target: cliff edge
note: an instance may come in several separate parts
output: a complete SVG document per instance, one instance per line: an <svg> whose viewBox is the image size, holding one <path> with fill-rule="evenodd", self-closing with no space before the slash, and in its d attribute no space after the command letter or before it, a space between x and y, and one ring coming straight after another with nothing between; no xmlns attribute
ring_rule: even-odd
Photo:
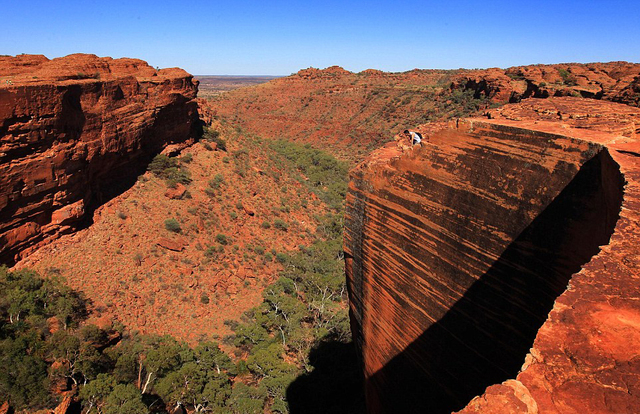
<svg viewBox="0 0 640 414"><path fill-rule="evenodd" d="M352 170L345 224L345 251L352 329L362 359L368 412L397 412L524 412L528 413L633 412L640 404L640 297L637 207L639 203L640 109L598 100L567 98L531 99L490 112L487 119L468 119L420 129L430 140L412 150L391 142Z"/></svg>
<svg viewBox="0 0 640 414"><path fill-rule="evenodd" d="M115 59L85 54L75 54L51 60L41 55L21 55L13 57L0 57L0 263L12 264L40 245L78 227L92 206L105 201L134 178L152 157L170 143L184 142L196 136L198 131L197 82L184 70L176 68L156 70L143 61L129 58Z"/></svg>

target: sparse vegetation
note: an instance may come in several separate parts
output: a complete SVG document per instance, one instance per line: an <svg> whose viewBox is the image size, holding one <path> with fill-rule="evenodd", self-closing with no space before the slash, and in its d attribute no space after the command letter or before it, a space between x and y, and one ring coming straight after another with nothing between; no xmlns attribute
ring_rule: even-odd
<svg viewBox="0 0 640 414"><path fill-rule="evenodd" d="M179 159L160 154L153 159L148 168L153 174L165 180L168 187L175 187L178 183L188 185L191 181L191 177L190 173L180 161Z"/></svg>
<svg viewBox="0 0 640 414"><path fill-rule="evenodd" d="M213 179L209 180L208 185L208 186L205 190L206 194L212 197L215 197L218 193L219 189L220 191L221 186L225 184L224 176L220 173L215 175Z"/></svg>
<svg viewBox="0 0 640 414"><path fill-rule="evenodd" d="M577 84L575 76L567 70L562 68L558 68L558 72L561 77L564 84L568 86L576 86Z"/></svg>
<svg viewBox="0 0 640 414"><path fill-rule="evenodd" d="M178 233L182 232L181 231L181 227L179 222L175 219L174 218L170 218L170 219L165 220L164 224L166 229L171 232Z"/></svg>
<svg viewBox="0 0 640 414"><path fill-rule="evenodd" d="M273 224L275 228L283 231L287 231L289 226L288 225L286 222L281 219L275 219L273 223Z"/></svg>
<svg viewBox="0 0 640 414"><path fill-rule="evenodd" d="M294 168L297 172L301 173L309 180L303 180L312 192L313 192L333 209L337 211L341 211L346 193L347 186L346 179L349 164L339 161L332 156L322 151L313 148L308 145L303 146L282 140L277 140L271 145L276 151L292 163Z"/></svg>
<svg viewBox="0 0 640 414"><path fill-rule="evenodd" d="M228 150L227 149L226 142L220 135L219 131L209 127L204 130L203 138L205 141L214 142L216 143L217 149L224 151ZM212 147L209 145L210 149Z"/></svg>

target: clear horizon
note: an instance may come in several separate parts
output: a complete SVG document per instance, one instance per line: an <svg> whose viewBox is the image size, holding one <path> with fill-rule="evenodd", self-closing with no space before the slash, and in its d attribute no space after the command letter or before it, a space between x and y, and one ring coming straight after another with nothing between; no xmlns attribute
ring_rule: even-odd
<svg viewBox="0 0 640 414"><path fill-rule="evenodd" d="M391 72L402 72L414 69L443 69L505 67L536 64L606 62L611 61L640 62L640 26L636 23L640 12L640 1L621 0L580 2L576 0L557 2L542 0L536 2L488 1L481 2L455 0L444 4L433 1L355 1L344 3L333 1L305 5L282 1L266 2L246 1L208 3L198 0L186 6L182 3L168 1L161 3L148 1L114 2L109 6L73 1L55 2L33 1L5 8L4 35L0 40L0 54L43 54L50 59L74 53L91 53L101 56L140 58L155 67L180 67L195 75L264 76L285 76L308 67L322 68L337 65L355 73L370 68Z"/></svg>

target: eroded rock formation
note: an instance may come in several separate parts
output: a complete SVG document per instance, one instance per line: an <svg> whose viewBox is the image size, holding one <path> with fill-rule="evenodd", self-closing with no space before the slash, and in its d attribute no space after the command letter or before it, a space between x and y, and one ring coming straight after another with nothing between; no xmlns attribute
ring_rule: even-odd
<svg viewBox="0 0 640 414"><path fill-rule="evenodd" d="M451 89L473 90L476 97L485 96L496 102L517 102L528 97L543 98L558 96L578 96L588 98L602 99L637 106L640 99L640 91L638 87L638 80L640 76L640 64L626 62L607 62L607 63L536 65L512 67L505 70L496 68L469 71L457 75L452 79Z"/></svg>
<svg viewBox="0 0 640 414"><path fill-rule="evenodd" d="M463 119L433 133L428 126L422 129L430 140L420 148L408 151L393 143L378 151L353 170L347 202L345 248L352 328L363 361L368 412L445 413L465 408L465 412L631 412L640 405L640 284L638 273L638 195L640 110L614 103L570 98L554 98L546 100L529 100L491 112L491 119Z"/></svg>
<svg viewBox="0 0 640 414"><path fill-rule="evenodd" d="M140 60L101 58L94 55L76 54L51 60L43 56L23 55L12 57L0 57L0 263L11 263L36 247L60 234L73 231L94 203L109 197L114 190L132 178L147 161L168 143L183 142L195 136L199 127L196 98L197 84L187 72L177 68L157 70Z"/></svg>

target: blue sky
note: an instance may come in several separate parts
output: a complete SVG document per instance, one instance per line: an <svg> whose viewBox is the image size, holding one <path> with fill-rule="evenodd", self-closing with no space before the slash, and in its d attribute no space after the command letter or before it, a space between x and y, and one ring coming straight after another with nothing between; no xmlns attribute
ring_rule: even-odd
<svg viewBox="0 0 640 414"><path fill-rule="evenodd" d="M1 1L3 18L0 53L12 55L23 53L43 54L50 58L81 52L114 57L138 57L160 67L181 67L194 74L288 75L302 68L339 65L353 72L373 68L389 71L404 71L416 68L472 68L503 67L540 63L585 62L621 60L640 62L640 1L636 0L442 1L321 1L305 2L283 1L133 1L6 1Z"/></svg>

